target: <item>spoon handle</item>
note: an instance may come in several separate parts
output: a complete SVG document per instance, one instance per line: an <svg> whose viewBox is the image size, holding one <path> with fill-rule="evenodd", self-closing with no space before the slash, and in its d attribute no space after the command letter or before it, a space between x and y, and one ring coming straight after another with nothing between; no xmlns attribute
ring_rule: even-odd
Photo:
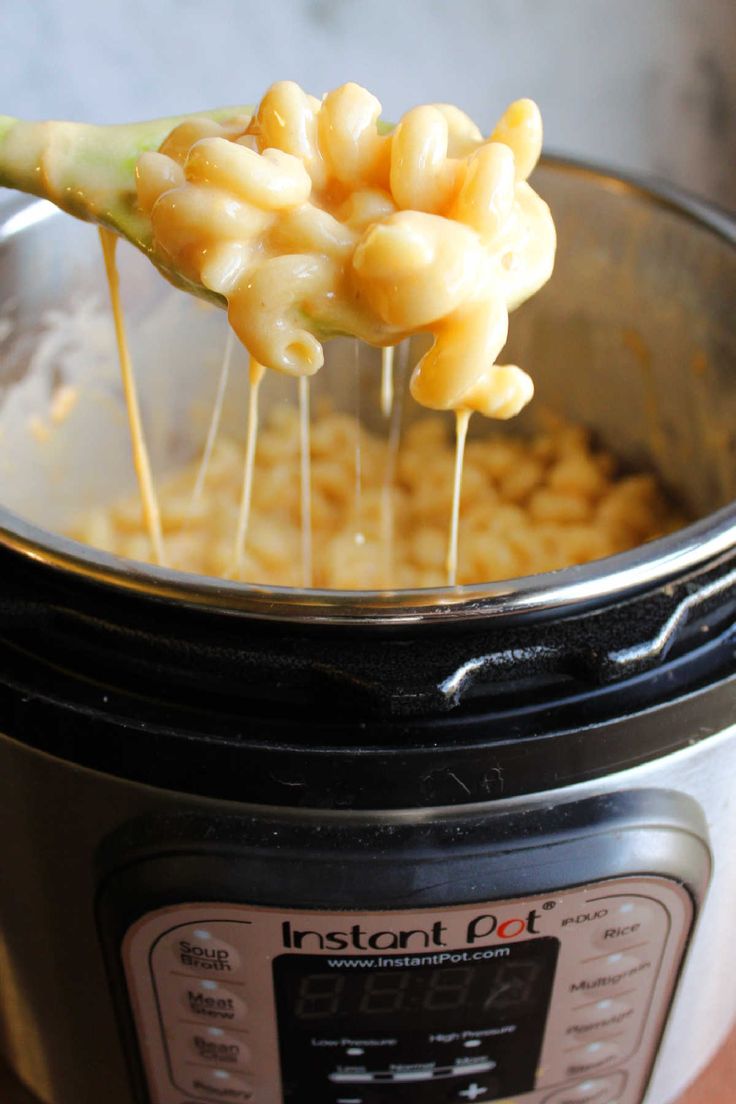
<svg viewBox="0 0 736 1104"><path fill-rule="evenodd" d="M137 207L135 168L141 153L158 148L172 129L192 115L176 116L133 124L99 125L58 121L27 121L0 114L0 185L44 198L75 217L101 225L122 236L147 255L170 281L196 295L222 304L222 299L172 270L153 253L150 220ZM218 121L249 113L248 107L224 107L196 114Z"/></svg>

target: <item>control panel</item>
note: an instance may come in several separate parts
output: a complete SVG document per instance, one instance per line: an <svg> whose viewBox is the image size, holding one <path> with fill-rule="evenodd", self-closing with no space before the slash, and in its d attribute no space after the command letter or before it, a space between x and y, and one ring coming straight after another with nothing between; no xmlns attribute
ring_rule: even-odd
<svg viewBox="0 0 736 1104"><path fill-rule="evenodd" d="M397 912L325 912L216 903L182 903L145 914L129 928L123 942L123 963L151 1104L434 1104L502 1101L506 1104L641 1104L663 1029L694 915L692 899L680 883L667 877L639 876L614 878L539 896Z"/></svg>

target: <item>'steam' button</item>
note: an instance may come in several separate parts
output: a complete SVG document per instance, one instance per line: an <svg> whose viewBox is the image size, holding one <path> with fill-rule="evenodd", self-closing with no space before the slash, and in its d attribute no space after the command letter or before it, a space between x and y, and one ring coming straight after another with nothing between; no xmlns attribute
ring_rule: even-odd
<svg viewBox="0 0 736 1104"><path fill-rule="evenodd" d="M576 1076L586 1074L615 1061L620 1055L621 1051L619 1046L616 1042L609 1040L591 1042L567 1054L567 1070L568 1076Z"/></svg>

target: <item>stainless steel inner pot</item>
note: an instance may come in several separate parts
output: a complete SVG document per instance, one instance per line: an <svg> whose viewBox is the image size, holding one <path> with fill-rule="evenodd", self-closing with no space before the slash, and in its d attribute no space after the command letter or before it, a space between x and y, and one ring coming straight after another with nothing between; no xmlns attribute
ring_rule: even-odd
<svg viewBox="0 0 736 1104"><path fill-rule="evenodd" d="M727 216L668 189L653 190L604 172L552 158L537 171L535 184L552 207L560 239L554 277L543 291L513 315L505 359L524 365L536 380L536 397L528 411L510 425L474 419L472 433L526 432L545 407L587 425L629 465L655 470L697 520L678 533L615 557L555 573L462 588L398 592L305 591L222 582L134 563L81 546L57 534L75 512L133 488L134 480L101 258L95 228L74 221L43 202L12 201L0 209L0 475L1 479L0 540L31 557L126 588L153 593L188 604L217 606L260 616L303 620L392 622L544 612L607 601L713 559L736 542L736 223ZM123 245L120 260L128 326L155 472L162 473L195 456L202 446L227 332L225 315L170 288L142 257ZM340 339L328 345L326 366L312 384L315 402L324 393L380 431L378 353ZM244 435L245 359L241 349L232 375L224 427L232 433ZM262 403L296 402L296 382L270 374ZM78 388L79 401L65 420L54 422L53 397L64 384ZM407 397L405 419L425 414Z"/></svg>

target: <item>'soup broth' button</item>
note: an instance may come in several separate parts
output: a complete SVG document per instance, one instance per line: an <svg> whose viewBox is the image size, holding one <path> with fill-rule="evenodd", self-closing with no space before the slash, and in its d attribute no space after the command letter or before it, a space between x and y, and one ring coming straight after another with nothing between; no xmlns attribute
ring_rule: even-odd
<svg viewBox="0 0 736 1104"><path fill-rule="evenodd" d="M199 1021L225 1026L229 1023L236 1025L245 1022L248 1012L245 1002L225 986L213 980L202 979L183 985L181 1003L187 1014L186 1018L194 1017Z"/></svg>
<svg viewBox="0 0 736 1104"><path fill-rule="evenodd" d="M241 959L239 953L233 946L221 940L205 925L179 930L171 943L171 948L178 966L189 972L213 974L236 974L241 968Z"/></svg>

